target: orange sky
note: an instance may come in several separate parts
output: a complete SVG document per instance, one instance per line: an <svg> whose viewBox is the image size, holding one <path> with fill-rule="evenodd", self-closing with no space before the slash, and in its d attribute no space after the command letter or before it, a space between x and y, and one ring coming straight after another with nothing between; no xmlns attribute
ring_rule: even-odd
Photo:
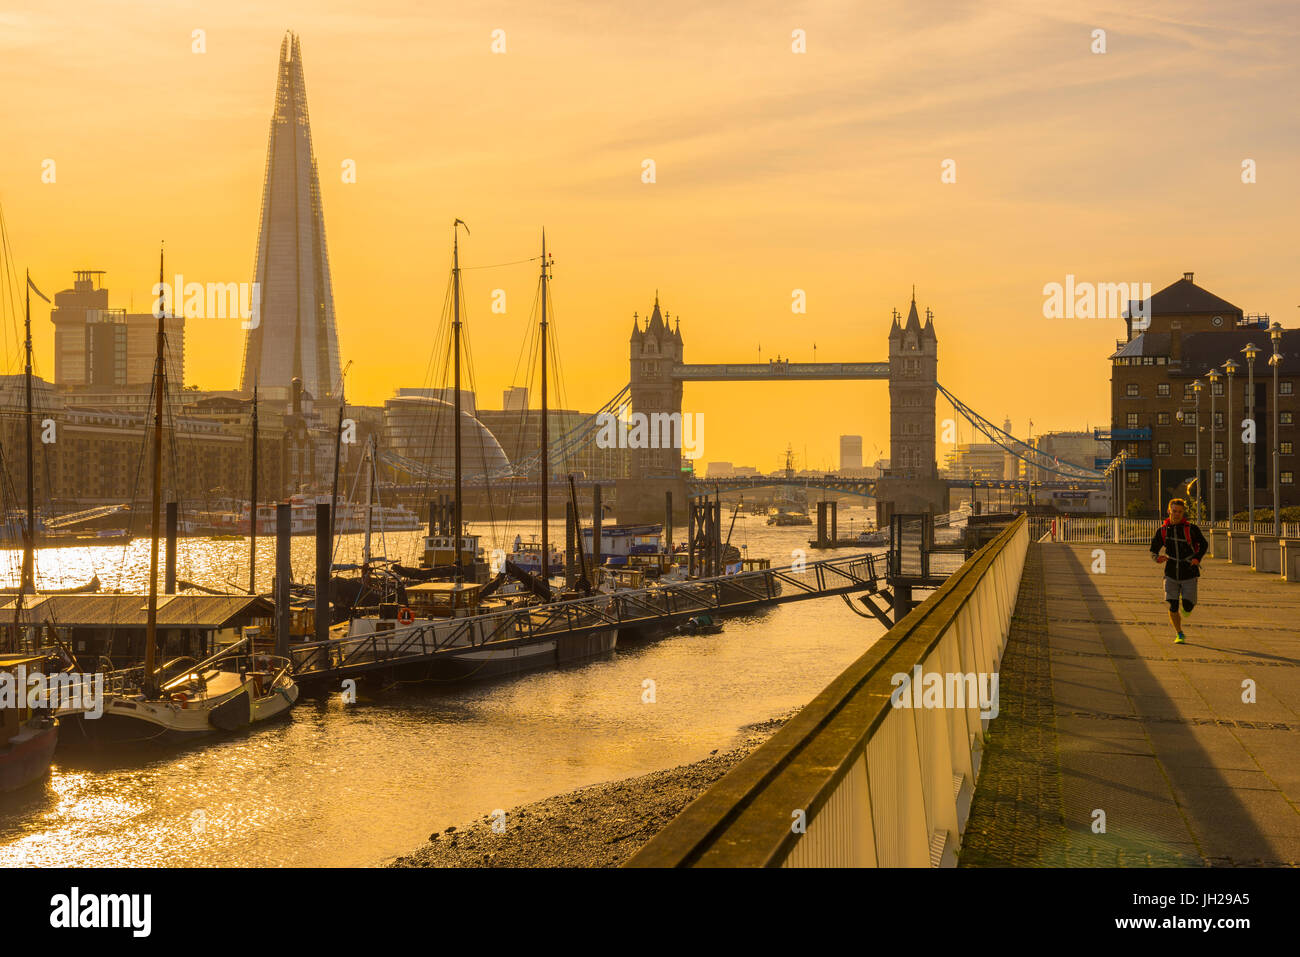
<svg viewBox="0 0 1300 957"><path fill-rule="evenodd" d="M1123 332L1120 321L1042 319L1043 285L1072 275L1095 282L1150 281L1156 290L1194 269L1198 283L1244 308L1296 325L1296 47L1300 16L1292 3L1185 4L994 3L657 3L622 12L600 3L276 3L16 3L0 14L0 76L6 89L0 191L18 261L49 292L69 286L74 267L107 269L113 304L145 311L160 238L167 239L169 269L200 281L250 281L278 48L285 28L301 35L314 142L321 176L340 340L352 399L379 404L398 385L422 385L445 289L452 218L468 221L467 267L534 256L543 224L556 258L554 293L568 404L592 410L626 382L630 314L648 310L655 292L682 324L688 361L754 361L758 355L827 360L884 360L891 308L905 309L912 285L937 318L941 383L992 419L1010 415L1018 434L1099 424L1109 415L1107 355ZM873 383L688 384L685 409L706 414L704 458L775 468L791 442L802 465L834 466L840 433L863 433L867 458L888 447L886 385ZM536 284L533 265L465 273L481 404L495 407L512 379ZM237 386L243 334L233 320L191 320L187 334L188 380L207 389ZM52 328L43 309L35 328L39 370L52 371ZM807 290L808 314L790 313L793 288ZM507 315L489 311L493 288L507 290ZM1244 158L1258 162L1258 183L1240 182ZM956 160L957 183L940 183L941 161ZM1089 52L1095 28L1107 30L1105 55ZM655 159L658 182L641 183L642 159ZM355 159L358 183L341 183L342 160ZM807 54L791 53L792 30L806 30ZM193 29L206 30L207 53L191 53ZM490 52L492 30L505 30L507 53ZM55 159L57 182L41 183L42 160ZM20 364L7 330L8 369Z"/></svg>

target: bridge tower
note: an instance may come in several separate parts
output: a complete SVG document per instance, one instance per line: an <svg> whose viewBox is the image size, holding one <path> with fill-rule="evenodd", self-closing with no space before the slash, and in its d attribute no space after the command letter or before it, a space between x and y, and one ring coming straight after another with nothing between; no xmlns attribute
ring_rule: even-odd
<svg viewBox="0 0 1300 957"><path fill-rule="evenodd" d="M661 314L657 292L652 312L643 329L635 316L629 344L631 411L648 415L658 413L680 416L683 390L682 383L673 374L674 366L683 362L683 345L679 321L676 329L670 329ZM679 477L681 473L681 448L644 448L631 450L631 466L633 474L645 477Z"/></svg>
<svg viewBox="0 0 1300 957"><path fill-rule="evenodd" d="M925 325L921 325L914 297L904 326L900 326L896 310L890 332L888 358L890 367L889 388L891 416L890 469L892 474L907 478L926 479L935 478L935 415L937 372L937 338L934 331L932 313L927 308Z"/></svg>
<svg viewBox="0 0 1300 957"><path fill-rule="evenodd" d="M903 325L895 309L889 335L890 467L877 485L877 519L882 525L892 513L929 511L936 514L948 511L947 484L938 478L935 457L935 411L937 391L937 340L931 311L927 308L925 323L920 322L914 292L908 315Z"/></svg>
<svg viewBox="0 0 1300 957"><path fill-rule="evenodd" d="M671 329L661 310L657 292L652 313L642 326L635 314L629 343L631 411L649 416L660 414L677 417L669 421L680 422L683 390L682 382L674 373L674 368L683 362L683 344L679 321ZM632 448L629 455L630 477L617 483L617 510L619 521L626 523L662 521L665 515L665 491L673 492L673 512L684 516L687 503L687 486L681 469L682 457L680 447L663 448Z"/></svg>

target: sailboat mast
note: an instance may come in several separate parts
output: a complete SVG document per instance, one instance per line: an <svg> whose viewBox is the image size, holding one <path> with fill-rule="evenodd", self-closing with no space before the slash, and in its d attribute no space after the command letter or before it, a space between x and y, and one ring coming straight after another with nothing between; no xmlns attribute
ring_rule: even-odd
<svg viewBox="0 0 1300 957"><path fill-rule="evenodd" d="M548 285L548 268L546 253L545 233L543 228L542 237L541 302L540 320L541 400L540 441L541 449L541 557L540 570L542 583L549 586L550 572L549 566L548 509L550 463L549 458L547 372L547 342L548 334L547 311Z"/></svg>
<svg viewBox="0 0 1300 957"><path fill-rule="evenodd" d="M333 550L334 535L337 528L337 516L339 471L346 405L345 382L340 383L340 401L333 466L333 477L330 504L330 518L329 539Z"/></svg>
<svg viewBox="0 0 1300 957"><path fill-rule="evenodd" d="M25 435L26 449L26 533L24 537L23 563L21 577L21 589L35 592L34 577L34 551L35 529L34 486L32 349L30 306L31 280L28 271L25 293L25 399L26 421Z"/></svg>
<svg viewBox="0 0 1300 957"><path fill-rule="evenodd" d="M371 546L372 520L375 484L375 464L374 460L375 438L372 434L368 443L367 450L368 463L369 467L364 543L363 548L363 578L368 574L371 557Z"/></svg>
<svg viewBox="0 0 1300 957"><path fill-rule="evenodd" d="M453 226L453 330L454 407L453 422L454 448L454 467L453 520L455 580L459 582L461 577L462 496L462 464L460 346L461 321L460 316L460 270L458 256L458 226L462 221L457 219Z"/></svg>
<svg viewBox="0 0 1300 957"><path fill-rule="evenodd" d="M161 502L163 404L166 385L166 375L164 361L166 304L165 300L164 253L160 248L159 299L154 385L155 396L154 413L154 431L152 453L151 545L144 670L146 695L153 694L157 630L157 579Z"/></svg>
<svg viewBox="0 0 1300 957"><path fill-rule="evenodd" d="M259 487L258 480L259 438L258 403L258 382L254 380L253 399L251 421L251 457L250 519L250 565L249 594L257 595L256 574L256 554Z"/></svg>

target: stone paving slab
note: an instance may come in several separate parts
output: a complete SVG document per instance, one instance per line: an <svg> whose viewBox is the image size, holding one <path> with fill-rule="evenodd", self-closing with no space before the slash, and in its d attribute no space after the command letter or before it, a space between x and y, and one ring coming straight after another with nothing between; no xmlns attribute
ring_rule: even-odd
<svg viewBox="0 0 1300 957"><path fill-rule="evenodd" d="M1160 575L1144 546L1031 544L1008 644L1000 669L1001 715L992 724L959 860L962 866L1300 866L1300 585L1253 573L1247 567L1208 559L1200 585L1199 604L1184 626L1187 643L1174 646ZM1106 573L1091 572L1096 548L1105 550ZM1093 832L1101 811L1105 833ZM1255 700L1242 700L1249 686Z"/></svg>

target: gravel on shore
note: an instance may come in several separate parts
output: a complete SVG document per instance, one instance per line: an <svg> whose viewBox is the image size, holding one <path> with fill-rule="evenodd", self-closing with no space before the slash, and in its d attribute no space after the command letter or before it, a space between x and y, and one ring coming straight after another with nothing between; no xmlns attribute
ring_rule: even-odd
<svg viewBox="0 0 1300 957"><path fill-rule="evenodd" d="M724 752L716 750L703 760L633 778L594 785L507 810L503 825L489 816L430 835L430 840L412 853L389 862L388 867L617 867L624 863L690 803L772 735L799 709L741 729L738 745Z"/></svg>

